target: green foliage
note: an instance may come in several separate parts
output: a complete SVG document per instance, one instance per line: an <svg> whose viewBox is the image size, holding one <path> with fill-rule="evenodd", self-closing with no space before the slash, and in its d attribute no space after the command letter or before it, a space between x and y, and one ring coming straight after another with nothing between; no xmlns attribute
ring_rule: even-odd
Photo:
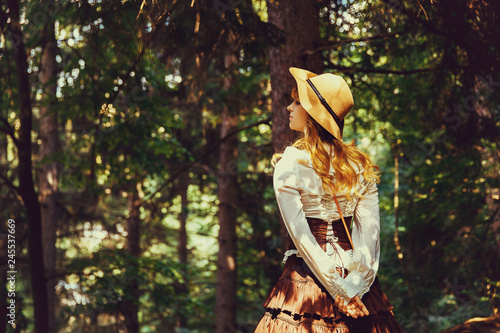
<svg viewBox="0 0 500 333"><path fill-rule="evenodd" d="M78 328L83 323L70 318L81 318L90 317L92 321L98 323L97 316L107 315L113 316L118 314L123 305L124 300L130 301L141 307L145 324L158 326L174 324L174 316L179 309L186 309L189 315L193 315L196 304L196 298L188 298L184 294L176 292L176 286L182 283L194 273L191 269L174 261L147 257L136 258L127 254L122 250L103 249L94 253L91 258L75 258L67 268L75 273L68 276L68 281L61 286L65 299L72 300L64 311L63 320L74 323L73 330ZM141 297L137 299L131 294L129 289L133 283L140 286Z"/></svg>

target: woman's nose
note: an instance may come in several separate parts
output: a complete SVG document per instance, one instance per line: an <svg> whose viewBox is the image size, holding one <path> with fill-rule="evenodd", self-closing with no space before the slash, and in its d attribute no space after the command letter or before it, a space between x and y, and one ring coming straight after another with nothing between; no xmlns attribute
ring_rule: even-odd
<svg viewBox="0 0 500 333"><path fill-rule="evenodd" d="M291 103L288 107L287 105L287 110L288 112L292 112L292 107L293 103Z"/></svg>

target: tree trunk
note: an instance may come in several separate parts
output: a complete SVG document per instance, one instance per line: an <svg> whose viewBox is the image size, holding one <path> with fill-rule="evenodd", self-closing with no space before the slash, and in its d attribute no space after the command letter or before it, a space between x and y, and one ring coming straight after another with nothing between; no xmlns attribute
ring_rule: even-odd
<svg viewBox="0 0 500 333"><path fill-rule="evenodd" d="M237 192L236 179L237 137L233 135L224 140L220 146L219 196L219 213L218 215L220 228L218 237L219 247L217 270L216 311L216 333L225 333L236 332L236 314L237 300L236 296L237 280L236 262L237 258L236 213L236 204ZM238 121L237 115L233 108L226 103L223 108L222 114L221 131L221 138L223 138L229 133L236 129ZM230 71L235 61L235 56L231 54L226 56L225 63L228 74L224 80L223 87L224 90L229 90L232 84Z"/></svg>
<svg viewBox="0 0 500 333"><path fill-rule="evenodd" d="M58 173L56 161L50 161L41 165L38 176L38 184L39 200L41 207L42 229L42 240L44 252L44 262L47 279L47 289L49 321L49 331L55 332L55 312L57 300L55 290L57 280L54 276L56 271L56 232L58 217ZM40 107L39 132L39 136L41 140L40 151L40 159L49 158L58 150L58 142L57 119L53 102L56 95L57 64L56 60L57 50L54 22L49 21L44 32L42 40L45 42L43 49L40 75L39 76L43 91L42 103Z"/></svg>
<svg viewBox="0 0 500 333"><path fill-rule="evenodd" d="M10 12L10 21L11 38L15 55L16 67L18 82L18 92L20 112L20 123L18 148L19 168L19 191L26 209L28 228L28 255L30 267L30 274L34 311L34 328L37 333L44 333L49 332L47 289L42 242L42 229L40 205L34 185L32 169L32 158L31 135L33 118L28 73L27 57L19 18L20 14L19 0L8 0L8 5Z"/></svg>
<svg viewBox="0 0 500 333"><path fill-rule="evenodd" d="M311 52L319 47L320 39L317 2L308 0L285 0L275 1L267 0L269 22L283 31L285 39L283 45L270 48L269 58L271 83L272 89L271 95L272 99L272 145L275 150L280 151L294 140L295 134L289 128L289 116L286 108L291 102L290 92L295 85L295 81L289 71L289 67L300 67L319 74L323 71L321 52ZM312 54L307 54L308 50Z"/></svg>
<svg viewBox="0 0 500 333"><path fill-rule="evenodd" d="M182 273L184 281L180 282L176 285L176 294L188 296L187 278L187 274L185 268L188 264L187 235L186 224L188 212L188 199L187 194L189 182L189 172L184 172L178 176L178 189L181 196L181 211L178 216L179 222L180 223L179 230L178 253L179 261L183 266ZM186 311L182 305L178 307L176 317L176 327L181 328L186 327L187 321Z"/></svg>
<svg viewBox="0 0 500 333"><path fill-rule="evenodd" d="M141 255L140 240L140 200L136 192L134 191L128 195L128 207L129 215L127 221L127 253L137 259ZM128 295L123 302L122 312L125 318L126 332L129 333L139 333L138 310L138 302L140 295L138 282L136 277L128 273L127 285L124 289ZM132 267L132 272L136 270L139 267Z"/></svg>
<svg viewBox="0 0 500 333"><path fill-rule="evenodd" d="M272 92L271 90L272 106L272 145L275 150L280 152L296 138L296 134L289 128L289 114L286 109L291 102L290 92L296 83L289 71L290 66L297 67L309 70L320 75L323 69L321 53L313 51L320 45L318 10L316 6L316 1L302 0L283 0L277 1L267 0L269 22L283 31L285 39L283 45L270 48L269 58ZM283 222L281 221L282 240L286 239L287 232ZM289 245L283 240L281 248L284 252ZM312 53L309 56L308 51Z"/></svg>

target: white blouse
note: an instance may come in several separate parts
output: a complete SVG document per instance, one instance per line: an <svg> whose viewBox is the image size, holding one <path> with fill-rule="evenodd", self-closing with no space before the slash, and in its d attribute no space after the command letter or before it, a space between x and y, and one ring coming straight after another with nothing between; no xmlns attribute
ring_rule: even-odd
<svg viewBox="0 0 500 333"><path fill-rule="evenodd" d="M335 193L344 217L353 216L352 237L354 251L344 251L336 242L333 232L327 232L327 236L332 240L327 246L326 252L321 248L312 233L305 217L322 219L330 224L327 230L332 230L331 222L341 219L332 194L324 191L321 179L314 170L308 152L294 147L287 147L282 157L275 166L274 177L274 188L279 208L289 234L297 249L298 253L303 259L314 274L335 300L338 294L348 301L357 294L361 297L369 290L376 276L379 264L380 247L379 242L380 232L379 202L377 184L365 180L362 174L364 169L358 168L358 184L356 190L363 197L358 197L352 189L350 202L343 193ZM337 272L336 267L344 267L349 271L348 275L344 278ZM334 171L332 167L329 174L334 175Z"/></svg>

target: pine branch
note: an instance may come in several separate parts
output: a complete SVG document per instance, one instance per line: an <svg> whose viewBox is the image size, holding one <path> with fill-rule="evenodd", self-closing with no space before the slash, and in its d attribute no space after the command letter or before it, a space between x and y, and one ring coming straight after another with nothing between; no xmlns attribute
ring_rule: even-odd
<svg viewBox="0 0 500 333"><path fill-rule="evenodd" d="M0 178L3 182L6 185L17 193L19 194L19 188L12 183L6 176L1 173L0 174Z"/></svg>
<svg viewBox="0 0 500 333"><path fill-rule="evenodd" d="M126 74L120 78L125 82L130 75L135 69L139 62L142 58L145 52L155 36L170 15L170 14L167 8L160 16L154 26L151 33L149 34L149 38L145 41L142 48L137 55L132 64L129 68ZM118 88L113 95L109 98L110 103L113 103L118 96L124 84L121 84Z"/></svg>
<svg viewBox="0 0 500 333"><path fill-rule="evenodd" d="M6 127L0 126L0 131L1 131L8 135L13 141L16 146L18 146L18 140L15 136L15 133L12 127L6 118L0 116L0 120L4 125Z"/></svg>
<svg viewBox="0 0 500 333"><path fill-rule="evenodd" d="M336 72L347 73L362 73L385 74L408 75L422 73L426 73L440 71L444 69L440 67L405 70L381 69L374 69L376 68L370 69L364 68L350 67L334 65L333 63L329 62L325 68L335 70Z"/></svg>
<svg viewBox="0 0 500 333"><path fill-rule="evenodd" d="M391 33L388 33L367 37L358 38L344 39L327 43L313 50L308 50L304 52L304 56L312 55L319 52L330 50L340 45L352 43L363 42L369 42L375 40L387 39L399 35L404 34L404 32L395 32Z"/></svg>
<svg viewBox="0 0 500 333"><path fill-rule="evenodd" d="M166 181L156 190L147 196L143 201L144 202L149 200L154 197L157 193L161 192L164 188L173 182L181 173L188 171L192 167L199 164L204 158L212 153L216 149L226 140L230 137L238 133L259 125L264 124L269 124L271 118L269 117L256 122L236 129L230 132L225 136L208 149L196 160L187 164L180 170L174 174Z"/></svg>
<svg viewBox="0 0 500 333"><path fill-rule="evenodd" d="M157 33L164 24L166 22L167 18L171 16L170 12L166 9L159 17L153 27L148 39L143 43L142 48L138 53L130 66L125 74L120 77L124 84L119 85L117 90L113 92L108 100L108 103L111 104L115 101L124 87L125 87L128 80L131 76L130 75L136 68L148 48L148 46L152 43L153 39ZM97 130L101 125L104 114L100 114L98 117L98 121L95 126Z"/></svg>

